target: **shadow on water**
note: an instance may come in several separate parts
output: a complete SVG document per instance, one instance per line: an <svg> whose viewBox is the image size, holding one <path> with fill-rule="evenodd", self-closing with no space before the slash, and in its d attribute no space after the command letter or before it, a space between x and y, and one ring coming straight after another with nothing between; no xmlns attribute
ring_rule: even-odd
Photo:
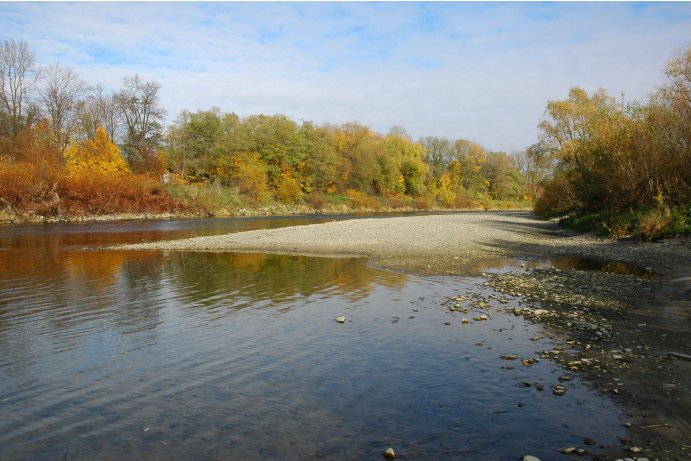
<svg viewBox="0 0 691 461"><path fill-rule="evenodd" d="M0 460L86 459L380 459L386 446L393 446L403 459L513 459L529 453L551 460L561 447L580 444L586 436L612 444L621 433L621 420L614 406L576 378L565 395L557 398L548 390L564 371L546 359L528 367L499 358L506 353L530 358L556 345L550 340L530 341L542 331L521 318L493 311L491 321L463 323L441 305L448 295L482 293L478 279L452 277L417 277L373 269L361 258L318 258L280 255L227 253L83 251L81 240L50 232L41 237L3 234L0 270ZM97 239L111 243L139 238L138 231ZM345 315L342 326L333 319Z"/></svg>
<svg viewBox="0 0 691 461"><path fill-rule="evenodd" d="M621 275L631 275L648 280L653 279L655 275L652 270L633 265L620 262L605 261L597 258L587 257L562 256L552 258L551 262L554 267L561 270L595 271Z"/></svg>

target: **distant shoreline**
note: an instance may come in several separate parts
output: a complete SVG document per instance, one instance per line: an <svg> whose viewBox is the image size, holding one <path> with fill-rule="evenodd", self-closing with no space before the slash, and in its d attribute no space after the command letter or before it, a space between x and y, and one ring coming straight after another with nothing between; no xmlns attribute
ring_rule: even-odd
<svg viewBox="0 0 691 461"><path fill-rule="evenodd" d="M305 206L298 206L292 207L280 205L279 206L256 208L244 208L228 210L220 210L212 213L168 212L157 213L153 212L118 213L91 215L60 215L56 216L24 215L9 213L0 213L0 228L5 225L68 223L109 222L132 220L198 219L244 217L292 216L333 214L335 215L365 213L397 213L418 212L441 213L497 211L524 212L531 211L527 208L505 209L451 209L443 208L419 209L410 207L373 209L367 208L352 209L346 206L317 209Z"/></svg>

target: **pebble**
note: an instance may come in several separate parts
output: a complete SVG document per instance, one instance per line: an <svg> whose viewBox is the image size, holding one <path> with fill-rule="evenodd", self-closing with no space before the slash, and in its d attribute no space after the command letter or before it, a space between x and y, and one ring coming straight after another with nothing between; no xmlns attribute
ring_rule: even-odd
<svg viewBox="0 0 691 461"><path fill-rule="evenodd" d="M347 320L346 319L344 316L340 316L336 318L335 317L335 321L337 321L339 323L343 323Z"/></svg>
<svg viewBox="0 0 691 461"><path fill-rule="evenodd" d="M517 359L517 355L513 354L508 354L510 355L504 355L500 356L501 359L506 360L515 360Z"/></svg>
<svg viewBox="0 0 691 461"><path fill-rule="evenodd" d="M468 324L469 322L469 320L465 318L463 318L462 321L463 324Z"/></svg>
<svg viewBox="0 0 691 461"><path fill-rule="evenodd" d="M564 386L560 386L558 385L554 387L552 393L557 396L565 395L563 394L566 392L566 388Z"/></svg>
<svg viewBox="0 0 691 461"><path fill-rule="evenodd" d="M394 448L387 448L383 454L385 458L390 459L395 459L396 457L396 455L393 449Z"/></svg>
<svg viewBox="0 0 691 461"><path fill-rule="evenodd" d="M540 459L534 456L530 455L525 455L522 460L523 461L540 461Z"/></svg>
<svg viewBox="0 0 691 461"><path fill-rule="evenodd" d="M573 454L575 451L576 453L576 447L569 447L561 450L562 453L565 454Z"/></svg>
<svg viewBox="0 0 691 461"><path fill-rule="evenodd" d="M586 438L584 441L585 444L591 446L592 446L596 445L596 441L590 438Z"/></svg>

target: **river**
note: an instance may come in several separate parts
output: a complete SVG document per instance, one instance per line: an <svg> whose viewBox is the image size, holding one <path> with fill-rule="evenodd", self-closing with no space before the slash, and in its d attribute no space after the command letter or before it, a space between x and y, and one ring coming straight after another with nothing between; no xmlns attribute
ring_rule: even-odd
<svg viewBox="0 0 691 461"><path fill-rule="evenodd" d="M549 391L566 372L547 359L529 367L500 357L509 354L530 358L559 345L541 327L504 312L492 311L491 321L462 323L441 304L450 296L491 295L480 279L468 276L426 277L373 269L364 258L323 258L259 254L195 252L134 252L98 250L103 245L198 236L346 219L353 216L311 216L287 218L240 218L10 226L0 227L0 460L317 459L378 460L389 446L403 459L518 459L527 453L546 459L558 459L560 447L582 446L586 438L596 439L598 445L615 445L623 432L621 415L612 403L576 376L562 397ZM343 325L333 319L346 316Z"/></svg>

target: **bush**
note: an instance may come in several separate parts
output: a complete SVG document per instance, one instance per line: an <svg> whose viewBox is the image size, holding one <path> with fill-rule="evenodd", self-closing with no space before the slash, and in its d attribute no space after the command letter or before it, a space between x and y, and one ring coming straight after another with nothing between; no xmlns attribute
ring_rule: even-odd
<svg viewBox="0 0 691 461"><path fill-rule="evenodd" d="M348 189L345 194L348 199L351 208L355 209L368 210L373 210L377 211L381 208L381 204L376 197L372 197L360 191Z"/></svg>
<svg viewBox="0 0 691 461"><path fill-rule="evenodd" d="M327 202L327 198L325 194L318 192L313 192L309 197L309 203L312 208L317 211L322 211L326 206Z"/></svg>
<svg viewBox="0 0 691 461"><path fill-rule="evenodd" d="M636 234L641 240L648 241L656 240L663 236L672 222L672 214L669 208L663 207L665 208L655 208L651 210L642 212L639 216L636 228Z"/></svg>
<svg viewBox="0 0 691 461"><path fill-rule="evenodd" d="M577 208L578 203L573 185L578 183L574 175L563 172L559 172L549 181L544 185L544 189L541 195L536 201L534 207L535 213L544 217L562 216Z"/></svg>
<svg viewBox="0 0 691 461"><path fill-rule="evenodd" d="M302 193L300 186L296 180L291 177L283 179L277 191L276 190L276 195L280 202L284 204L294 204L300 201L303 194Z"/></svg>
<svg viewBox="0 0 691 461"><path fill-rule="evenodd" d="M55 194L57 186L63 175L61 169L56 165L42 162L38 164L27 162L17 162L0 158L0 198L4 209L9 207L13 213L20 213L27 212L42 215L53 215L58 213L58 198Z"/></svg>
<svg viewBox="0 0 691 461"><path fill-rule="evenodd" d="M427 197L421 197L414 199L412 203L412 207L416 210L429 210L433 207L433 202L431 198Z"/></svg>
<svg viewBox="0 0 691 461"><path fill-rule="evenodd" d="M174 212L182 209L181 203L174 199L169 192L163 189L158 181L143 175L125 174L117 175L83 175L68 177L59 183L57 190L60 197L60 207L62 212L69 215L81 215L85 214L96 215L119 213L152 212Z"/></svg>

